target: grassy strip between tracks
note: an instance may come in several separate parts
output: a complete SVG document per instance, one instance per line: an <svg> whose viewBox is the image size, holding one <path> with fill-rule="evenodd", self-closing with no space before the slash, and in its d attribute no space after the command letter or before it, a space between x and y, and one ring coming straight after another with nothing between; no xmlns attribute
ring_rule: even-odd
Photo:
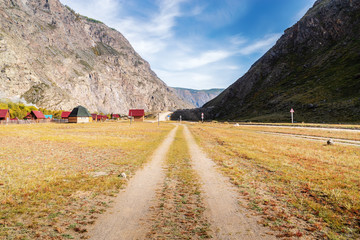
<svg viewBox="0 0 360 240"><path fill-rule="evenodd" d="M191 166L190 157L185 139L183 133L183 127L180 127L176 135L174 142L169 151L166 162L166 176L163 187L157 192L158 201L156 205L153 209L152 220L154 222L151 230L148 234L147 238L152 239L202 239L211 238L209 224L206 220L203 213L205 209L203 204L200 190L198 177Z"/></svg>

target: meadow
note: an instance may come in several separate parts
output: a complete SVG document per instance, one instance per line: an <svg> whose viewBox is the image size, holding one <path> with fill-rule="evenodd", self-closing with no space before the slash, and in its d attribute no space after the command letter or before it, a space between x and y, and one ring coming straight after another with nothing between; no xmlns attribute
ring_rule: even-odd
<svg viewBox="0 0 360 240"><path fill-rule="evenodd" d="M0 239L66 239L81 238L86 231L86 226L95 222L96 215L104 211L118 191L125 186L127 179L122 178L121 173L125 173L129 177L140 167L150 159L152 153L174 126L167 124L160 125L148 123L137 123L130 126L128 122L114 122L108 123L74 124L43 124L0 126Z"/></svg>
<svg viewBox="0 0 360 240"><path fill-rule="evenodd" d="M316 130L276 128L261 126L236 126L228 124L212 123L205 124L190 124L190 128L198 143L217 164L220 170L230 178L231 182L237 186L242 198L246 200L249 211L253 211L262 216L262 223L279 232L277 237L284 238L290 238L299 237L315 239L360 239L360 146L327 145L325 141L314 141L286 136L264 134L263 131L277 131L294 134L309 134L319 136L324 134L328 137L359 139L359 133L352 133L330 132L326 130Z"/></svg>

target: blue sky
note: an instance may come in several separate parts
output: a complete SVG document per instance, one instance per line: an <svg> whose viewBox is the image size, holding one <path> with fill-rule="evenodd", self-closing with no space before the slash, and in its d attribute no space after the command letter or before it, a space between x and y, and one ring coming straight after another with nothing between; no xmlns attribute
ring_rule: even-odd
<svg viewBox="0 0 360 240"><path fill-rule="evenodd" d="M273 46L286 29L296 23L314 3L316 0L100 0L59 0L64 4L69 6L79 13L101 21L122 33L141 56L150 63L152 69L166 84L172 87L181 87L197 89L226 88L234 82L246 72L254 62Z"/></svg>

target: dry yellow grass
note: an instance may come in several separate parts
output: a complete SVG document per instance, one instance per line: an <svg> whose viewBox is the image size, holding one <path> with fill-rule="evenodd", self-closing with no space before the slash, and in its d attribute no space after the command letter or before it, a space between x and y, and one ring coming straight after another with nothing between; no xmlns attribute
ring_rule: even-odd
<svg viewBox="0 0 360 240"><path fill-rule="evenodd" d="M242 126L241 129L246 130L246 129L252 131L263 131L275 133L286 133L298 135L310 136L321 137L332 138L352 140L356 141L360 141L360 133L359 131L355 131L348 129L339 130L335 129L312 129L299 127L295 128L284 127L280 126L275 127L255 125L253 126L247 125L249 126Z"/></svg>
<svg viewBox="0 0 360 240"><path fill-rule="evenodd" d="M283 232L277 237L294 237L307 236L314 238L347 239L360 237L360 148L353 146L327 145L322 142L317 142L285 136L277 136L259 133L258 128L242 127L234 127L228 124L192 124L190 128L200 144L217 163L225 174L229 176L233 183L237 185L240 191L248 201L249 207L264 215L264 224Z"/></svg>
<svg viewBox="0 0 360 240"><path fill-rule="evenodd" d="M155 124L137 123L130 126L126 123L94 123L90 124L45 124L0 126L0 239L63 239L80 238L82 233L86 231L86 225L94 222L95 214L104 211L110 199L105 197L113 195L127 182L118 175L124 172L129 176L146 162L167 133L172 129L172 125L163 124L159 127Z"/></svg>

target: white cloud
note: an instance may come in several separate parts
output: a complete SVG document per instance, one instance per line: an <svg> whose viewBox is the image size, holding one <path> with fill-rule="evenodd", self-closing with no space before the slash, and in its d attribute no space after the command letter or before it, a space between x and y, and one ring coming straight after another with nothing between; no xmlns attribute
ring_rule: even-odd
<svg viewBox="0 0 360 240"><path fill-rule="evenodd" d="M311 7L312 7L316 0L306 0L308 1L307 5L303 8L296 14L295 15L293 21L295 21L295 22L301 19Z"/></svg>
<svg viewBox="0 0 360 240"><path fill-rule="evenodd" d="M253 43L240 49L239 52L239 53L243 55L247 55L259 52L263 52L267 50L272 46L274 45L276 41L280 38L281 34L272 34L264 37L264 38Z"/></svg>
<svg viewBox="0 0 360 240"><path fill-rule="evenodd" d="M102 21L111 27L115 28L124 35L139 54L150 63L157 75L170 86L193 88L219 88L228 86L242 75L248 66L247 60L240 58L251 54L262 54L272 46L280 36L280 34L265 35L261 40L251 42L240 33L233 36L210 39L195 32L184 37L176 35L178 20L183 17L196 16L205 14L206 8L202 5L192 4L192 0L156 0L154 8L150 10L140 9L136 2L115 0L79 0L75 1L69 0L61 0L61 2L68 5L81 14ZM239 9L235 8L240 6L243 10L247 7L239 2L246 3L248 0L226 0L226 4L230 8L217 11L217 15L222 19L229 21L228 16ZM130 6L138 11L138 15L133 15L127 10ZM210 18L212 24L215 19L208 14ZM185 4L187 12L182 8Z"/></svg>
<svg viewBox="0 0 360 240"><path fill-rule="evenodd" d="M227 51L219 50L211 50L200 54L199 56L187 56L181 60L177 59L172 68L173 70L180 71L197 68L200 67L207 65L211 63L217 62L226 58L232 55L232 53Z"/></svg>

